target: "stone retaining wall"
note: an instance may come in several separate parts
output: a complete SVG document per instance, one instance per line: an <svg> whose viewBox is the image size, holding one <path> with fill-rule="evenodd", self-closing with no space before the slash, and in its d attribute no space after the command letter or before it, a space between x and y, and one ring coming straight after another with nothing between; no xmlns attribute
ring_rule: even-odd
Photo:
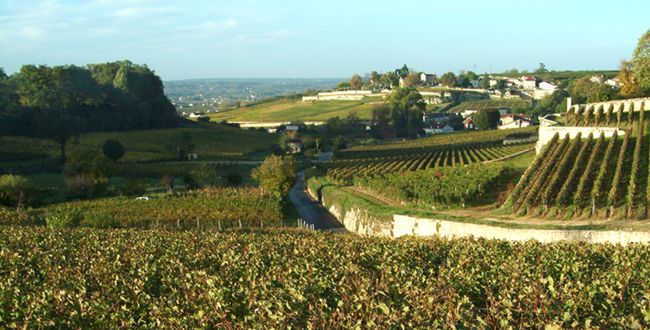
<svg viewBox="0 0 650 330"><path fill-rule="evenodd" d="M586 138L591 132L594 138L598 138L602 133L607 137L611 137L617 131L619 136L625 135L625 131L619 129L614 127L577 127L555 126L539 126L539 137L535 148L537 153L539 153L544 145L549 142L556 133L558 133L560 139L561 139L568 135L572 139L576 137L579 132L582 138Z"/></svg>

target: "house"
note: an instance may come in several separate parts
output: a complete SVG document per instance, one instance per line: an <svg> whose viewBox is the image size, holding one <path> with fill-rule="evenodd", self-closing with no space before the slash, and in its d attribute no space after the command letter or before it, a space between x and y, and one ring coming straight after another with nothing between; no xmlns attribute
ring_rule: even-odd
<svg viewBox="0 0 650 330"><path fill-rule="evenodd" d="M471 130L475 129L474 123L472 118L471 116L464 119L466 120L463 121L463 125L466 130Z"/></svg>
<svg viewBox="0 0 650 330"><path fill-rule="evenodd" d="M437 126L430 128L425 128L423 129L426 135L428 136L436 134L442 134L453 133L454 131L453 127L449 125L437 125Z"/></svg>
<svg viewBox="0 0 650 330"><path fill-rule="evenodd" d="M404 79L405 78L401 77L399 79L399 87L404 87Z"/></svg>
<svg viewBox="0 0 650 330"><path fill-rule="evenodd" d="M192 112L189 114L189 118L199 118L204 116L204 113L202 112Z"/></svg>
<svg viewBox="0 0 650 330"><path fill-rule="evenodd" d="M534 77L530 76L525 76L521 78L522 82L522 88L526 90L534 90L536 87L536 81Z"/></svg>
<svg viewBox="0 0 650 330"><path fill-rule="evenodd" d="M551 83L544 81L543 81L539 83L538 88L544 90L551 90L553 91L557 89L557 86Z"/></svg>
<svg viewBox="0 0 650 330"><path fill-rule="evenodd" d="M303 143L299 140L289 140L286 142L287 148L287 152L292 154L301 153L304 151L304 147Z"/></svg>
<svg viewBox="0 0 650 330"><path fill-rule="evenodd" d="M277 132L277 128L268 128L267 131L268 133L272 134Z"/></svg>
<svg viewBox="0 0 650 330"><path fill-rule="evenodd" d="M615 87L620 87L620 80L617 78L611 78L613 79L608 79L604 82L608 85Z"/></svg>
<svg viewBox="0 0 650 330"><path fill-rule="evenodd" d="M421 73L420 76L420 80L423 85L432 85L435 83L436 79L436 75L434 74Z"/></svg>
<svg viewBox="0 0 650 330"><path fill-rule="evenodd" d="M299 130L299 126L297 125L288 125L285 127L285 131L297 131Z"/></svg>
<svg viewBox="0 0 650 330"><path fill-rule="evenodd" d="M500 115L507 115L512 113L512 109L510 108L504 107L496 109L499 111Z"/></svg>
<svg viewBox="0 0 650 330"><path fill-rule="evenodd" d="M605 79L604 79L603 75L594 75L590 77L589 80L594 83L600 84L604 83Z"/></svg>
<svg viewBox="0 0 650 330"><path fill-rule="evenodd" d="M501 115L501 122L497 129L507 129L516 128L527 127L531 125L531 121L529 117L524 115L514 114L510 114L506 115Z"/></svg>
<svg viewBox="0 0 650 330"><path fill-rule="evenodd" d="M463 118L466 118L472 115L478 111L477 109L466 109L460 113Z"/></svg>

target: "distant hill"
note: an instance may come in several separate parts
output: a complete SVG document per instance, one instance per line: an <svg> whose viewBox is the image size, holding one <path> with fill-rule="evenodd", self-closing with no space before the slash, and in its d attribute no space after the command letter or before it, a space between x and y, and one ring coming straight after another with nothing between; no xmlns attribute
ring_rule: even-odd
<svg viewBox="0 0 650 330"><path fill-rule="evenodd" d="M217 107L220 102L254 101L277 96L303 92L309 90L326 90L335 87L337 83L345 79L333 78L228 78L215 78L213 79L197 79L168 81L164 82L165 93L177 107L179 111L184 111L188 108L197 108L203 110Z"/></svg>

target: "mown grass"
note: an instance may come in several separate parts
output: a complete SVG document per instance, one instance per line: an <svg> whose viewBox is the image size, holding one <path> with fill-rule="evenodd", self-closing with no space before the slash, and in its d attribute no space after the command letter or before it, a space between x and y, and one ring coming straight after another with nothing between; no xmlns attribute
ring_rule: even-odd
<svg viewBox="0 0 650 330"><path fill-rule="evenodd" d="M373 107L377 106L376 102L382 102L382 100L377 98L369 98L369 100L355 101L326 101L304 102L297 100L285 100L265 103L248 107L244 107L211 115L210 116L213 121L219 121L223 120L236 121L271 122L294 121L323 121L335 117L346 118L351 111L355 111L357 115L362 119L370 119Z"/></svg>
<svg viewBox="0 0 650 330"><path fill-rule="evenodd" d="M260 158L277 143L277 136L265 132L246 130L214 124L201 124L197 126L167 129L90 133L81 135L78 140L70 142L67 149L69 155L82 152L91 151L101 152L102 145L106 139L113 139L122 143L125 150L124 156L119 162L143 162L173 160L176 156L174 141L178 139L181 134L186 133L190 135L200 160L221 159ZM0 166L9 168L17 162L25 162L41 160L56 160L59 156L59 148L52 140L18 136L1 136L0 141Z"/></svg>

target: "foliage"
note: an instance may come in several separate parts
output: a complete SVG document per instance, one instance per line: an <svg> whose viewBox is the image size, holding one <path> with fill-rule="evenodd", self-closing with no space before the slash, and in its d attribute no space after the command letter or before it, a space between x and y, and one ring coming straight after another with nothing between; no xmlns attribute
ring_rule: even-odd
<svg viewBox="0 0 650 330"><path fill-rule="evenodd" d="M354 74L356 75L353 75L349 82L348 81L350 89L354 90L358 90L362 88L363 82L362 78L358 74Z"/></svg>
<svg viewBox="0 0 650 330"><path fill-rule="evenodd" d="M246 187L244 188L207 188L176 196L146 200L138 200L131 198L108 198L70 202L50 206L45 209L46 221L50 214L58 216L53 220L62 219L61 214L73 219L76 225L83 224L89 225L88 221L94 224L106 223L113 227L142 228L187 229L224 229L244 227L278 226L282 224L282 211L277 199L257 188ZM75 215L72 218L67 215Z"/></svg>
<svg viewBox="0 0 650 330"><path fill-rule="evenodd" d="M493 129L497 127L499 123L500 119L500 112L496 109L481 109L472 115L473 121L477 129L482 130Z"/></svg>
<svg viewBox="0 0 650 330"><path fill-rule="evenodd" d="M47 212L45 217L45 221L48 227L57 228L71 228L79 226L80 222L82 218L82 214L80 210L75 208L67 208L63 209L54 209Z"/></svg>
<svg viewBox="0 0 650 330"><path fill-rule="evenodd" d="M452 72L448 72L443 74L440 78L440 83L445 86L450 87L455 87L457 83L457 79L456 75Z"/></svg>
<svg viewBox="0 0 650 330"><path fill-rule="evenodd" d="M569 89L573 102L577 104L580 103L607 101L617 98L617 91L614 87L609 85L591 81L591 77L583 77L572 82Z"/></svg>
<svg viewBox="0 0 650 330"><path fill-rule="evenodd" d="M210 233L194 231L182 232L77 229L65 231L12 227L2 227L0 231L2 263L0 293L5 303L0 304L0 316L5 324L19 328L42 324L57 328L156 328L164 325L173 328L387 328L543 328L550 325L560 328L607 328L648 327L646 297L649 290L647 278L649 250L645 245L620 246L571 242L544 244L534 241L515 243L493 240L431 238L394 240L294 231ZM27 266L30 272L15 272Z"/></svg>
<svg viewBox="0 0 650 330"><path fill-rule="evenodd" d="M110 159L114 161L116 161L120 159L124 156L124 148L122 144L118 141L110 139L109 139L104 142L104 143L102 147L103 154Z"/></svg>
<svg viewBox="0 0 650 330"><path fill-rule="evenodd" d="M650 93L650 29L644 33L639 40L633 54L632 61L632 73L634 80L640 88Z"/></svg>
<svg viewBox="0 0 650 330"><path fill-rule="evenodd" d="M120 227L119 221L115 220L111 213L104 211L90 211L83 214L83 217L80 221L79 225L83 227L102 228L116 228Z"/></svg>
<svg viewBox="0 0 650 330"><path fill-rule="evenodd" d="M225 184L228 186L239 186L242 182L243 180L242 176L238 173L231 172L231 173L226 174L224 178Z"/></svg>
<svg viewBox="0 0 650 330"><path fill-rule="evenodd" d="M434 206L440 206L465 205L482 197L494 187L501 177L506 176L510 168L501 164L473 164L465 166L454 166L402 173L392 173L384 174L380 172L371 175L355 177L355 185L397 201L429 207Z"/></svg>
<svg viewBox="0 0 650 330"><path fill-rule="evenodd" d="M284 198L294 184L296 179L295 168L295 159L288 157L283 157L272 155L267 157L259 167L253 170L251 176L258 181L262 190L270 193L279 199Z"/></svg>
<svg viewBox="0 0 650 330"><path fill-rule="evenodd" d="M8 174L6 175L0 175L0 205L15 206L19 208L26 200L31 189L29 182L23 176Z"/></svg>
<svg viewBox="0 0 650 330"><path fill-rule="evenodd" d="M392 129L394 129L398 137L415 137L421 128L422 124L422 111L426 108L421 95L416 89L410 88L397 88L392 92L388 98L391 110L390 117L391 117Z"/></svg>

